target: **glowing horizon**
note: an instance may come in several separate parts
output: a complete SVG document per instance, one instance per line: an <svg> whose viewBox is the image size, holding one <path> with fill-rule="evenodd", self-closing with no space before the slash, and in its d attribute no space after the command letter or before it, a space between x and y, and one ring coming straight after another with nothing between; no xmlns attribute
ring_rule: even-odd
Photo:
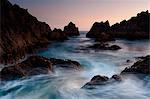
<svg viewBox="0 0 150 99"><path fill-rule="evenodd" d="M150 1L146 0L31 0L8 0L14 4L15 3L28 10L33 16L37 17L38 20L45 22L53 29L54 28L59 28L63 29L64 25L65 26L71 21L76 24L80 31L87 31L90 29L94 22L97 22L109 20L110 24L111 25L117 22L119 22L125 19L127 20L133 16L136 16L136 14L141 12L142 11L150 10Z"/></svg>

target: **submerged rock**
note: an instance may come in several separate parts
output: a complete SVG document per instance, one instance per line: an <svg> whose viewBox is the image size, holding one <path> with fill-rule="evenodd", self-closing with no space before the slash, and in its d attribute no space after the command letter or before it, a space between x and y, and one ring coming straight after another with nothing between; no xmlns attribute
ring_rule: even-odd
<svg viewBox="0 0 150 99"><path fill-rule="evenodd" d="M70 60L55 59L53 58L49 59L41 56L32 56L30 57L26 60L13 66L5 67L1 70L0 75L1 80L14 80L19 78L26 77L34 75L46 74L51 73L56 70L55 69L54 67L59 67L67 69L77 70L81 70L81 66L78 62Z"/></svg>
<svg viewBox="0 0 150 99"><path fill-rule="evenodd" d="M109 44L105 43L100 42L102 43L98 43L88 47L89 48L103 50L118 50L122 48L117 45L112 45L110 46Z"/></svg>
<svg viewBox="0 0 150 99"><path fill-rule="evenodd" d="M148 56L144 57L140 60L136 62L130 67L126 67L121 73L122 74L135 73L149 74L150 74L150 55L146 55Z"/></svg>
<svg viewBox="0 0 150 99"><path fill-rule="evenodd" d="M96 85L101 85L110 84L114 82L115 81L116 82L117 81L121 81L122 79L120 75L114 75L110 78L109 78L106 76L97 75L93 77L90 82L86 83L82 88L90 88L88 89L92 88Z"/></svg>
<svg viewBox="0 0 150 99"><path fill-rule="evenodd" d="M70 22L67 26L64 27L64 31L67 35L68 36L76 36L80 35L79 32L78 27L76 27L74 23Z"/></svg>

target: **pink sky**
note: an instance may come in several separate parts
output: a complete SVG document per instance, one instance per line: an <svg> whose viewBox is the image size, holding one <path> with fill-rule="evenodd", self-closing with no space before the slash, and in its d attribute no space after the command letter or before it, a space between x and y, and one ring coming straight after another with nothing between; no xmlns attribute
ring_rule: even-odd
<svg viewBox="0 0 150 99"><path fill-rule="evenodd" d="M117 22L119 22L125 19L129 19L130 17L134 16L138 13L142 11L150 10L150 0L8 0L11 1L11 2L19 4L21 7L26 8L27 8L30 13L38 18L38 20L43 21L44 21L49 24L52 29L56 27L57 28L61 28L61 29L71 21L73 22L79 27L80 31L86 30L87 31L91 28L92 24L97 21L97 22L109 20L109 21L111 25Z"/></svg>

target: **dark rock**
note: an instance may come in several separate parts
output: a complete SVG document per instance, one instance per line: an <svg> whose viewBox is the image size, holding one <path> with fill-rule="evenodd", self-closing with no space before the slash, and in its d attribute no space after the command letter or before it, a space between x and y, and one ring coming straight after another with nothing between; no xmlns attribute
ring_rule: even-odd
<svg viewBox="0 0 150 99"><path fill-rule="evenodd" d="M115 41L115 40L112 36L108 34L103 32L104 33L99 34L99 37L95 38L95 41L98 42L102 42Z"/></svg>
<svg viewBox="0 0 150 99"><path fill-rule="evenodd" d="M67 26L64 27L64 31L67 35L68 36L78 36L79 34L78 26L77 28L74 23L70 22Z"/></svg>
<svg viewBox="0 0 150 99"><path fill-rule="evenodd" d="M149 74L150 74L150 55L149 55L144 58L136 62L130 67L126 67L121 73L122 74L135 73Z"/></svg>
<svg viewBox="0 0 150 99"><path fill-rule="evenodd" d="M110 27L109 22L107 21L105 22L99 22L101 23L95 22L90 30L86 35L86 37L92 38L96 38L96 41L114 41L115 40L111 35L107 33L109 31Z"/></svg>
<svg viewBox="0 0 150 99"><path fill-rule="evenodd" d="M35 49L40 47L41 46L38 46L49 42L48 36L51 31L49 25L44 22L41 22L37 20L37 18L28 13L27 9L20 8L17 4L13 5L7 0L1 0L1 21L0 19L1 26L0 37L1 35L0 44L0 62L3 63L13 62L20 59L20 58L24 57L26 53L30 52L34 52Z"/></svg>
<svg viewBox="0 0 150 99"><path fill-rule="evenodd" d="M141 39L149 39L149 20L150 14L147 10L146 12L142 12L136 15L138 16L134 17L133 17L127 21L125 20L122 21L122 22L114 24L115 25L112 25L109 33L113 36L117 38L123 38L132 40Z"/></svg>
<svg viewBox="0 0 150 99"><path fill-rule="evenodd" d="M131 40L148 39L150 38L149 33L149 20L150 14L147 9L147 11L145 13L144 11L142 12L137 14L137 16L133 17L130 19L126 21L127 20L124 20L119 23L113 24L115 25L110 26L108 21L104 22L99 22L101 23L95 22L90 30L87 34L86 36L90 38L96 38L97 42L98 40L100 41L104 40L109 41L114 40L114 38L123 38ZM101 34L102 33L104 32L106 35L107 33L106 37ZM108 39L103 39L103 37L106 38Z"/></svg>
<svg viewBox="0 0 150 99"><path fill-rule="evenodd" d="M51 73L55 71L55 68L65 68L67 71L67 69L76 70L80 70L82 69L80 64L78 62L70 60L55 59L53 58L49 59L41 56L32 56L30 57L26 60L13 66L5 67L1 70L0 75L1 80L14 80L19 78L32 76L35 75L46 74Z"/></svg>
<svg viewBox="0 0 150 99"><path fill-rule="evenodd" d="M99 43L98 43L88 47L89 48L103 50L118 50L122 48L117 45L114 45L110 46L109 44L105 43L101 43L103 42Z"/></svg>
<svg viewBox="0 0 150 99"><path fill-rule="evenodd" d="M120 75L114 75L109 79L113 79L117 81L121 81L122 79Z"/></svg>
<svg viewBox="0 0 150 99"><path fill-rule="evenodd" d="M32 56L30 57L26 60L21 63L17 64L13 66L5 67L1 70L0 74L1 76L1 80L14 80L19 78L26 77L34 75L45 74L49 73L53 71L52 63L49 59L39 56Z"/></svg>
<svg viewBox="0 0 150 99"><path fill-rule="evenodd" d="M56 29L56 28L50 33L49 34L49 39L52 40L59 41L63 41L68 39L67 34L60 29Z"/></svg>
<svg viewBox="0 0 150 99"><path fill-rule="evenodd" d="M92 86L99 85L103 85L110 84L117 81L121 81L122 79L120 75L114 75L110 78L109 78L105 76L97 75L98 76L94 76L91 80L91 81L85 84L82 88L90 88L88 89L95 88Z"/></svg>
<svg viewBox="0 0 150 99"><path fill-rule="evenodd" d="M51 63L52 61L53 66L55 66L57 68L63 68L67 69L80 70L82 69L80 64L76 61L68 60L64 60L60 59L50 58Z"/></svg>
<svg viewBox="0 0 150 99"><path fill-rule="evenodd" d="M111 46L107 49L114 50L118 50L122 48L117 45L113 45Z"/></svg>

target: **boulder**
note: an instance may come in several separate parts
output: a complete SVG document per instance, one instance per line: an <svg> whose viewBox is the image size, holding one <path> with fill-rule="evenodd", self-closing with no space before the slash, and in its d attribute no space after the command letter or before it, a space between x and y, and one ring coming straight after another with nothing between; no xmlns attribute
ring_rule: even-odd
<svg viewBox="0 0 150 99"><path fill-rule="evenodd" d="M76 36L80 35L79 32L78 27L76 27L74 23L70 22L67 26L64 27L64 31L67 35L68 36Z"/></svg>
<svg viewBox="0 0 150 99"><path fill-rule="evenodd" d="M120 75L114 75L110 78L109 78L105 76L97 75L93 77L90 82L86 83L82 88L90 88L88 89L94 88L95 85L103 85L110 84L117 81L121 81L122 79Z"/></svg>
<svg viewBox="0 0 150 99"><path fill-rule="evenodd" d="M81 70L82 69L80 63L79 63L76 61L70 60L66 60L68 59L64 60L60 59L50 58L51 63L52 61L53 67L57 68L61 68L75 70Z"/></svg>
<svg viewBox="0 0 150 99"><path fill-rule="evenodd" d="M130 67L126 67L121 73L122 74L130 74L128 73L135 74L139 73L144 74L150 74L150 55L148 55L144 57L140 60L139 60L136 62Z"/></svg>
<svg viewBox="0 0 150 99"><path fill-rule="evenodd" d="M82 69L80 64L78 62L70 60L55 59L53 58L49 59L41 56L31 56L26 60L13 66L5 67L1 70L0 75L1 80L15 80L23 77L27 77L35 75L46 74L54 72L56 68L63 68L67 70L67 69L76 70L80 70Z"/></svg>

